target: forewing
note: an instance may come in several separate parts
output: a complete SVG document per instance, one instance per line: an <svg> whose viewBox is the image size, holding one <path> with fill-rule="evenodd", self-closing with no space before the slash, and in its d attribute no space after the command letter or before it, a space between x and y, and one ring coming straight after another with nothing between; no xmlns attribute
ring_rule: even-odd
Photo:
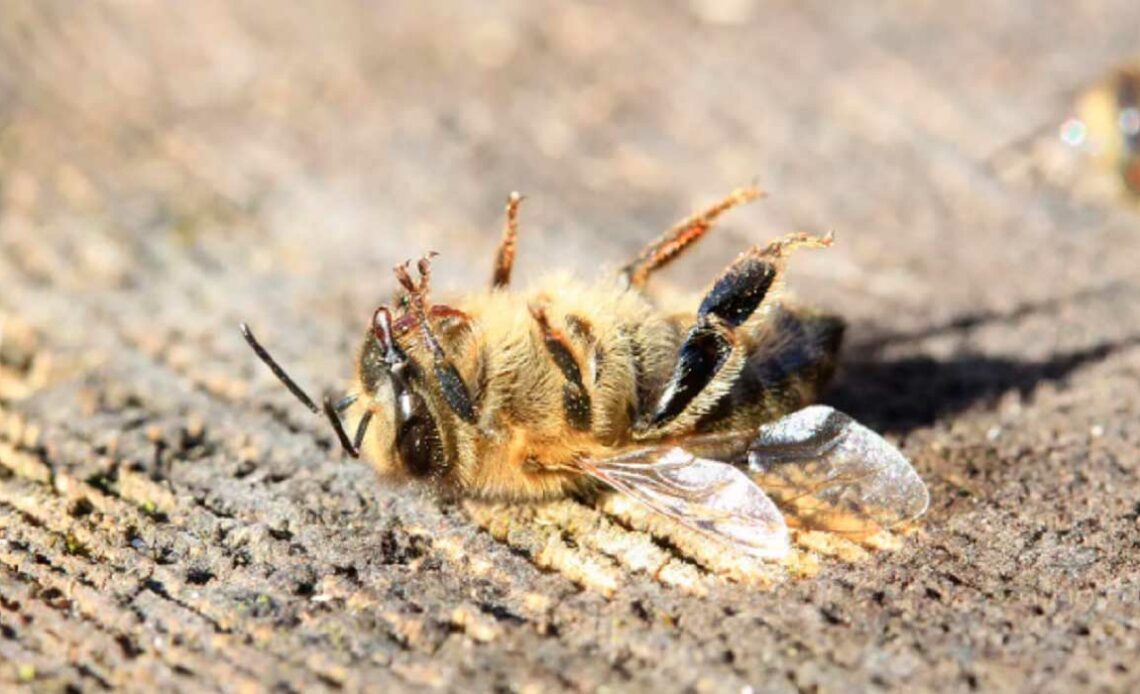
<svg viewBox="0 0 1140 694"><path fill-rule="evenodd" d="M770 498L741 470L731 465L698 457L680 447L662 446L643 449L611 458L578 462L579 469L659 513L674 519L688 528L724 541L759 558L783 558L789 549L787 528L782 515Z"/></svg>
<svg viewBox="0 0 1140 694"><path fill-rule="evenodd" d="M767 493L802 526L820 528L843 533L868 533L916 518L924 513L929 503L927 487L901 452L883 438L846 415L827 406L810 406L762 427L748 450L748 466L754 477Z"/></svg>

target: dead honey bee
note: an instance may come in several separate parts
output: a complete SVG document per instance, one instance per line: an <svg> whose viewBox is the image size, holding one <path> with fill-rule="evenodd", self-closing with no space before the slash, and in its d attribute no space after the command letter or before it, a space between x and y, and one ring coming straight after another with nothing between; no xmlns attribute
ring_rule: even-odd
<svg viewBox="0 0 1140 694"><path fill-rule="evenodd" d="M650 277L709 231L717 217L732 207L760 196L758 189L747 186L672 228L647 246L614 277L584 284L567 278L551 279L527 294L509 291L518 230L519 195L512 193L489 287L444 304L430 300L431 257L402 264L394 269L399 288L395 303L376 308L358 356L355 382L349 395L338 402L326 397L321 409L281 368L243 323L242 331L251 348L295 396L315 413L323 412L349 456L365 455L383 476L425 481L445 497L528 502L617 491L695 531L762 558L782 558L789 549L788 521L843 532L887 527L923 514L929 502L926 487L905 458L888 442L843 414L822 405L809 406L832 375L844 327L841 319L782 300L778 289L787 258L795 249L828 247L833 239L798 233L742 253L692 306L677 311L659 305L645 291ZM350 438L340 416L356 424Z"/></svg>
<svg viewBox="0 0 1140 694"><path fill-rule="evenodd" d="M1126 190L1134 195L1140 195L1140 67L1134 66L1118 70L1083 94L1078 101L1076 117L1070 119L1062 126L1061 137L1067 144L1081 148L1093 155L1104 166L1115 171Z"/></svg>

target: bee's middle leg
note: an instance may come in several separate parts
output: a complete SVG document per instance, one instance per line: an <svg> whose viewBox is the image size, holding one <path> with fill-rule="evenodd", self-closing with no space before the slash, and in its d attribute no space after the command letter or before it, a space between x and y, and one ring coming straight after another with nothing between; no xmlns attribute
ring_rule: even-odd
<svg viewBox="0 0 1140 694"><path fill-rule="evenodd" d="M518 228L518 211L522 198L518 192L511 192L506 203L506 220L502 236L496 253L492 279L492 288L501 288L509 285L512 270L516 253Z"/></svg>
<svg viewBox="0 0 1140 694"><path fill-rule="evenodd" d="M831 236L819 237L794 233L765 247L754 247L739 256L716 281L699 306L696 320L680 347L673 373L648 420L638 425L639 432L670 433L684 429L715 404L728 391L744 365L747 347L740 338L738 329L752 317L778 280L788 252L798 247L823 247L831 244Z"/></svg>
<svg viewBox="0 0 1140 694"><path fill-rule="evenodd" d="M563 412L567 422L572 428L582 431L589 431L593 424L593 401L591 389L583 379L583 367L581 357L566 334L552 325L544 303L536 302L530 306L531 315L540 327L548 355L563 376Z"/></svg>
<svg viewBox="0 0 1140 694"><path fill-rule="evenodd" d="M639 288L644 286L653 272L663 267L702 237L710 230L718 217L730 209L744 203L754 200L763 194L756 186L747 186L736 190L715 204L679 222L644 247L635 258L622 268L621 275L629 286Z"/></svg>

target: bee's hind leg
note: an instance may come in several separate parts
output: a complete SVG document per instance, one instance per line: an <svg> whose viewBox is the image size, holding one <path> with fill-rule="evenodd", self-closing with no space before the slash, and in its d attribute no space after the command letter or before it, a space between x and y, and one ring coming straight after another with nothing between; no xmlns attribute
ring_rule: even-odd
<svg viewBox="0 0 1140 694"><path fill-rule="evenodd" d="M760 197L762 193L756 186L747 186L736 190L715 204L679 222L644 247L636 257L621 269L621 276L629 286L639 288L644 286L652 273L669 263L683 251L706 234L720 215L732 208Z"/></svg>
<svg viewBox="0 0 1140 694"><path fill-rule="evenodd" d="M831 244L831 236L818 237L800 233L790 235L765 247L756 246L741 254L717 280L701 302L695 323L690 329L679 350L673 373L649 418L638 425L638 433L643 436L676 432L689 425L711 408L727 393L745 365L746 353L738 338L738 329L752 317L778 279L788 252L798 247L825 247Z"/></svg>

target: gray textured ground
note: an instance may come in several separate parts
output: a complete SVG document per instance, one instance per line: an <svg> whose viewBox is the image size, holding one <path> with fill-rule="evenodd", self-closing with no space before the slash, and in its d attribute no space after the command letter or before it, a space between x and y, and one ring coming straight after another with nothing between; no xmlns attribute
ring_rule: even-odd
<svg viewBox="0 0 1140 694"><path fill-rule="evenodd" d="M733 689L1131 689L1140 684L1138 599L1140 252L1135 208L1088 190L1090 173L1052 135L1078 92L1137 50L1137 2L1001 3L776 3L761 8L748 0L576 5L526 2L463 5L326 3L319 12L268 2L78 3L0 1L0 651L0 685L206 689L395 689L431 685L482 690ZM501 544L457 510L407 490L381 488L363 465L342 463L325 431L252 361L234 327L247 318L306 384L343 384L351 352L373 304L389 297L392 263L436 248L438 285L453 288L485 281L505 193L527 192L519 278L562 267L585 273L616 264L675 218L755 178L772 197L740 211L666 279L671 287L695 289L744 246L796 228L837 231L835 249L797 257L791 281L801 295L843 313L853 325L842 378L830 402L900 441L932 488L933 504L922 529L898 550L853 563L824 558L820 575L764 590L713 581L706 597L664 586L644 573L624 573L611 599L542 564L522 536Z"/></svg>

